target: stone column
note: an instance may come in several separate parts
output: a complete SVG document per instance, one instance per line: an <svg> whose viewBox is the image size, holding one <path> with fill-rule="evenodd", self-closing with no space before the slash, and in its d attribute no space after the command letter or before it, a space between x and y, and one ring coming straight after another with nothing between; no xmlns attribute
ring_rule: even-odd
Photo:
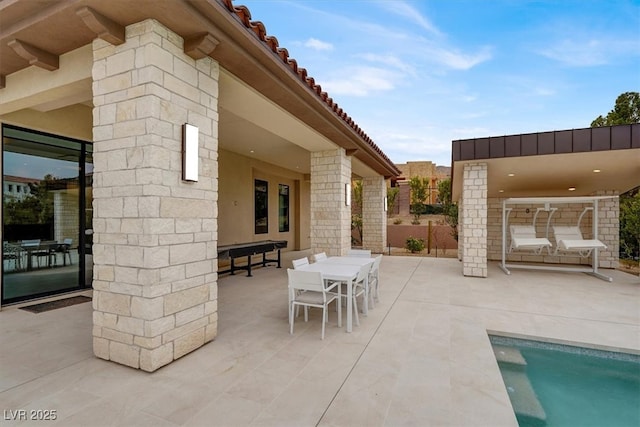
<svg viewBox="0 0 640 427"><path fill-rule="evenodd" d="M486 163L471 163L464 165L463 176L463 185L461 215L460 220L463 226L462 240L463 252L462 251L463 272L464 276L484 277L488 276L487 259L487 172L488 167Z"/></svg>
<svg viewBox="0 0 640 427"><path fill-rule="evenodd" d="M366 177L362 179L363 191L362 213L363 219L363 247L377 253L383 253L387 243L387 213L384 209L384 203L386 198L387 188L385 180L383 176L376 176L372 177Z"/></svg>
<svg viewBox="0 0 640 427"><path fill-rule="evenodd" d="M127 27L125 44L114 46L98 39L93 42L94 144L93 206L94 210L93 345L95 356L146 371L153 371L194 350L215 337L217 332L217 201L218 194L217 129L218 64L208 57L196 61L183 53L183 40L155 20L147 20ZM185 122L199 127L199 181L182 182L182 127Z"/></svg>
<svg viewBox="0 0 640 427"><path fill-rule="evenodd" d="M351 247L351 206L345 205L345 185L351 183L351 158L347 156L343 148L334 150L311 153L311 199L310 203L311 217L311 253L324 252L331 256L345 255Z"/></svg>
<svg viewBox="0 0 640 427"><path fill-rule="evenodd" d="M463 200L462 195L458 201L458 249L457 253L459 261L462 261L464 256L464 244L463 246L464 239L464 235L465 231L464 228L464 224L462 220L462 214L464 210L463 204Z"/></svg>
<svg viewBox="0 0 640 427"><path fill-rule="evenodd" d="M620 233L619 210L619 197L614 197L610 199L605 199L598 201L598 239L607 245L607 249L599 250L598 255L599 264L598 267L605 268L617 268L619 264ZM617 191L600 191L595 194L598 196L617 196Z"/></svg>

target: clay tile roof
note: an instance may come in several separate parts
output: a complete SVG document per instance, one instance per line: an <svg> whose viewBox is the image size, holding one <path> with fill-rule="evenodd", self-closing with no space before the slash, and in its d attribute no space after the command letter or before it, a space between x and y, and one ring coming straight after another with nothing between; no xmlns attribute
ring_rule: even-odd
<svg viewBox="0 0 640 427"><path fill-rule="evenodd" d="M300 80L308 86L310 90L318 96L319 100L323 102L331 109L348 125L381 157L386 160L389 164L394 165L391 161L364 131L355 123L351 117L330 98L326 92L323 92L321 86L316 84L314 79L308 76L306 69L298 66L297 60L289 58L289 54L286 48L279 47L278 42L276 37L267 35L265 25L259 21L251 21L251 13L245 5L233 6L233 0L221 0L222 4L232 13L236 15L242 24L249 30L253 32L258 39L264 43L265 47L278 56L283 63L289 66L292 72L297 75Z"/></svg>

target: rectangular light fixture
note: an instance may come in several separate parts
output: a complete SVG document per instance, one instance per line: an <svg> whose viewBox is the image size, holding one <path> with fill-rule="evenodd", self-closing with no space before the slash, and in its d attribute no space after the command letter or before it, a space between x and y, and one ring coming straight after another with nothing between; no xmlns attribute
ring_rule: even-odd
<svg viewBox="0 0 640 427"><path fill-rule="evenodd" d="M349 183L345 184L345 204L346 206L350 206L351 204L351 185L352 184Z"/></svg>
<svg viewBox="0 0 640 427"><path fill-rule="evenodd" d="M185 181L198 182L198 167L199 157L198 152L199 148L198 139L198 127L188 124L183 124L183 168L182 179Z"/></svg>
<svg viewBox="0 0 640 427"><path fill-rule="evenodd" d="M388 210L388 201L386 197L383 197L384 211L385 212L389 211Z"/></svg>

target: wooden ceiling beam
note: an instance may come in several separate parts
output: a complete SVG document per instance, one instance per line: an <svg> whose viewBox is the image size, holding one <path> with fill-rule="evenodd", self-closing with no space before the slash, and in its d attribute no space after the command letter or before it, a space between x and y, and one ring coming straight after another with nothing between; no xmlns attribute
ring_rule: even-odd
<svg viewBox="0 0 640 427"><path fill-rule="evenodd" d="M124 43L126 39L125 32L125 27L99 13L88 7L82 7L76 11L76 14L83 20L84 24L100 38L105 41L114 45L119 45Z"/></svg>
<svg viewBox="0 0 640 427"><path fill-rule="evenodd" d="M19 56L28 61L30 65L34 65L49 71L57 70L59 67L59 56L43 50L20 40L15 39L8 42L8 46L12 48Z"/></svg>
<svg viewBox="0 0 640 427"><path fill-rule="evenodd" d="M207 33L184 41L184 51L187 55L196 60L201 59L205 57L210 55L215 49L218 46L219 42L211 33Z"/></svg>

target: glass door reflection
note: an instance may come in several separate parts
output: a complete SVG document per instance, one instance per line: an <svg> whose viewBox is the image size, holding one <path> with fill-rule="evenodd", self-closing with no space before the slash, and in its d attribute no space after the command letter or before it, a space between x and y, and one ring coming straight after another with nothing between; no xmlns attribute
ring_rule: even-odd
<svg viewBox="0 0 640 427"><path fill-rule="evenodd" d="M81 217L81 205L84 218L86 198L85 164L81 160L86 154L86 144L82 142L5 126L3 130L3 230L2 303L10 303L85 287L83 271L84 265L82 241L83 229L86 219Z"/></svg>

